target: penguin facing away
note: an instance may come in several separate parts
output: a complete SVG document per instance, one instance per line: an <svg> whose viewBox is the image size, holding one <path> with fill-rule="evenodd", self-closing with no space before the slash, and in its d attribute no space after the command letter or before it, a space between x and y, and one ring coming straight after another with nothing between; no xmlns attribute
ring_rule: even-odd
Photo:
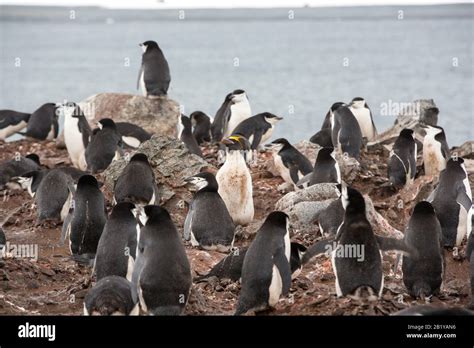
<svg viewBox="0 0 474 348"><path fill-rule="evenodd" d="M454 157L448 160L446 167L440 174L438 185L428 199L434 207L437 216L440 222L443 236L443 242L445 247L456 247L460 246L465 236L470 234L472 229L472 195L467 173L466 169L464 165L464 160L460 157Z"/></svg>
<svg viewBox="0 0 474 348"><path fill-rule="evenodd" d="M332 141L332 131L331 120L335 111L340 107L347 105L342 102L335 102L330 108L327 113L325 117L322 125L321 130L316 133L310 138L310 142L317 144L323 147L335 147Z"/></svg>
<svg viewBox="0 0 474 348"><path fill-rule="evenodd" d="M341 183L341 176L340 169L334 154L334 148L323 148L319 150L315 163L309 184L311 186L315 184L324 183Z"/></svg>
<svg viewBox="0 0 474 348"><path fill-rule="evenodd" d="M122 153L122 142L121 137L113 120L105 118L107 119L101 119L98 123L99 129L94 130L89 144L86 149L85 156L87 167L93 174L103 171L108 168L108 167L113 160L121 157Z"/></svg>
<svg viewBox="0 0 474 348"><path fill-rule="evenodd" d="M227 123L230 117L231 112L230 107L232 104L232 93L226 94L226 96L224 101L216 113L211 125L211 133L213 142L220 142L222 139L227 126Z"/></svg>
<svg viewBox="0 0 474 348"><path fill-rule="evenodd" d="M290 255L289 220L288 216L282 212L276 211L269 214L257 234L250 246L245 256L242 269L241 290L235 315L241 315L251 311L255 312L264 310L270 307L274 307L279 300L281 295L287 295L291 284Z"/></svg>
<svg viewBox="0 0 474 348"><path fill-rule="evenodd" d="M69 187L74 201L67 217L64 222L62 232L62 240L69 238L69 243L70 251L74 260L78 262L91 265L96 255L98 244L107 219L105 200L97 181L92 175L84 175L79 180L75 191L71 184Z"/></svg>
<svg viewBox="0 0 474 348"><path fill-rule="evenodd" d="M178 137L186 146L190 153L203 157L202 152L192 132L192 124L190 118L184 115L181 115L179 128Z"/></svg>
<svg viewBox="0 0 474 348"><path fill-rule="evenodd" d="M136 257L137 243L139 232L139 226L134 214L135 205L128 202L123 202L117 204L113 209L111 214L105 225L98 244L94 268L98 280L113 275L123 277L131 282L134 263Z"/></svg>
<svg viewBox="0 0 474 348"><path fill-rule="evenodd" d="M155 175L146 155L142 153L135 153L123 170L115 183L114 190L114 202L130 202L142 207L146 205L155 204L159 202L158 188L155 181Z"/></svg>
<svg viewBox="0 0 474 348"><path fill-rule="evenodd" d="M108 276L99 280L94 287L90 289L85 298L84 303L84 316L95 315L105 316L116 315L139 315L139 306L137 302L132 300L132 284L124 278L119 276Z"/></svg>
<svg viewBox="0 0 474 348"><path fill-rule="evenodd" d="M184 234L185 240L191 240L192 246L200 246L204 249L209 250L216 250L222 252L228 252L233 245L235 229L235 225L230 215L224 202L218 192L218 184L215 177L212 173L204 172L185 179L186 181L196 186L198 190L195 194L191 203L184 225Z"/></svg>
<svg viewBox="0 0 474 348"><path fill-rule="evenodd" d="M295 188L298 181L306 175L313 171L313 167L310 161L284 138L278 138L270 144L273 154L273 159L275 167L279 174L287 183L292 184Z"/></svg>
<svg viewBox="0 0 474 348"><path fill-rule="evenodd" d="M373 117L371 111L366 102L364 98L356 97L351 102L349 107L351 111L357 120L363 137L367 138L368 141L373 141L377 135L377 132L373 121Z"/></svg>
<svg viewBox="0 0 474 348"><path fill-rule="evenodd" d="M149 40L151 41L146 41L140 44L143 50L142 61L141 67L139 72L138 83L145 97L154 97L167 95L167 93L171 79L169 65L162 51L156 42Z"/></svg>
<svg viewBox="0 0 474 348"><path fill-rule="evenodd" d="M92 130L81 108L76 103L69 103L62 107L64 115L64 141L73 165L73 166L82 170L87 170L87 165L85 157L85 152L89 142L92 132Z"/></svg>
<svg viewBox="0 0 474 348"><path fill-rule="evenodd" d="M423 140L423 164L424 162L425 175L435 176L439 174L442 170L446 168L446 163L450 157L449 147L447 143L445 134L443 128L436 126L423 126L422 128L427 132Z"/></svg>
<svg viewBox="0 0 474 348"><path fill-rule="evenodd" d="M4 140L10 136L23 129L26 127L31 114L27 113L18 112L13 110L0 110L0 140Z"/></svg>
<svg viewBox="0 0 474 348"><path fill-rule="evenodd" d="M230 112L228 115L228 119L225 125L223 136L225 138L230 136L234 134L235 128L243 121L251 117L251 110L249 102L245 90L234 90L231 97Z"/></svg>
<svg viewBox="0 0 474 348"><path fill-rule="evenodd" d="M347 106L341 104L331 115L331 128L332 142L334 145L340 152L358 160L360 156L360 150L362 146L362 135L360 127L355 117Z"/></svg>
<svg viewBox="0 0 474 348"><path fill-rule="evenodd" d="M241 136L237 135L224 139L223 142L226 146L226 160L224 164L217 173L216 178L218 185L218 192L224 201L231 217L236 225L246 225L253 220L254 212L252 180L251 176L243 155L240 151L247 151L250 147L248 140Z"/></svg>
<svg viewBox="0 0 474 348"><path fill-rule="evenodd" d="M203 143L211 141L211 121L209 116L204 113L200 111L195 111L189 115L192 123L193 129L193 135L199 145L203 144Z"/></svg>
<svg viewBox="0 0 474 348"><path fill-rule="evenodd" d="M403 262L402 266L403 274L403 281L411 296L424 298L432 295L438 292L442 283L444 268L444 263L442 237L441 226L437 218L432 205L429 202L423 201L417 204L410 219L406 230L404 239L407 244L418 250L418 257L403 256Z"/></svg>
<svg viewBox="0 0 474 348"><path fill-rule="evenodd" d="M189 293L192 283L192 279L189 261L177 230L169 214L164 208L149 205L145 207L143 219L146 224L141 229L139 241L138 253L133 273L132 280L134 284L134 297L138 296L142 310L151 315L180 315L183 311L188 300Z"/></svg>
<svg viewBox="0 0 474 348"><path fill-rule="evenodd" d="M397 188L410 184L414 180L416 172L416 167L417 145L415 141L413 129L403 129L400 133L394 144L392 151L390 153L388 165L388 175L390 184Z"/></svg>
<svg viewBox="0 0 474 348"><path fill-rule="evenodd" d="M55 103L46 103L41 106L31 114L27 124L27 129L24 134L19 132L18 133L29 137L41 140L50 140L55 139L58 135L59 128L57 111L58 107Z"/></svg>
<svg viewBox="0 0 474 348"><path fill-rule="evenodd" d="M271 137L275 124L284 118L275 115L268 112L264 112L248 118L244 120L236 126L232 133L234 135L240 135L246 138L251 144L251 150L257 150L259 146L267 141Z"/></svg>

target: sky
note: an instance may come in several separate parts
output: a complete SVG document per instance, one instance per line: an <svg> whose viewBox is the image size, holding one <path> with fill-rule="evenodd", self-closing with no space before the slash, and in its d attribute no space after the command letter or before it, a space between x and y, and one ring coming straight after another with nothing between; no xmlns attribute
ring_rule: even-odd
<svg viewBox="0 0 474 348"><path fill-rule="evenodd" d="M282 7L295 8L307 5L312 7L327 6L355 6L378 5L421 5L459 3L471 3L473 0L370 0L0 0L0 5L28 5L51 6L99 6L109 8L179 8L260 8Z"/></svg>

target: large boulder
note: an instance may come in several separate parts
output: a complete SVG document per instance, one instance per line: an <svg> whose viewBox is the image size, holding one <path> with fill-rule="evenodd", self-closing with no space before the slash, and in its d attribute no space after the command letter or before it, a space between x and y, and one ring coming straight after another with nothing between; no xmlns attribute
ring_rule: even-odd
<svg viewBox="0 0 474 348"><path fill-rule="evenodd" d="M155 134L171 136L176 136L177 130L177 126L180 115L179 104L173 100L166 97L148 98L142 96L116 93L102 93L94 95L79 103L78 103L91 124L95 124L99 120L103 118L110 118L116 121L125 121L133 123L140 126L149 132Z"/></svg>
<svg viewBox="0 0 474 348"><path fill-rule="evenodd" d="M200 157L189 152L184 144L179 140L171 137L154 135L149 141L142 143L136 152L143 153L147 155L153 169L159 188L163 205L173 198L173 202L177 203L181 200L189 201L191 197L190 191L184 188L185 183L184 179L195 174L200 172L204 168L211 167L208 163ZM111 191L113 191L114 184L117 179L133 154L133 152L118 160L113 162L104 173L105 183L106 187Z"/></svg>

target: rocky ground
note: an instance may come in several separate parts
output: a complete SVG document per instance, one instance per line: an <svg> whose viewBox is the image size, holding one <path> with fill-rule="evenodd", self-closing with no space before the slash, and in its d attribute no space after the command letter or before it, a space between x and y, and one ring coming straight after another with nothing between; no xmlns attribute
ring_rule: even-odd
<svg viewBox="0 0 474 348"><path fill-rule="evenodd" d="M70 259L69 252L66 247L59 245L61 226L34 226L36 211L30 208L33 202L27 192L4 192L0 194L0 222L5 221L3 228L10 244L37 244L39 249L39 257L37 261L19 258L8 258L0 262L0 314L81 315L84 296L95 281L91 276L91 269L78 265ZM406 293L400 273L392 274L393 254L389 253L384 257L385 283L382 299L372 302L347 298L337 299L335 294L334 279L329 259L325 255L313 259L293 282L289 296L279 302L275 310L267 312L262 315L387 315L412 305L425 303L420 300L415 300ZM375 146L368 152L363 153L361 168L345 177L348 183L371 197L377 211L394 227L403 231L415 202L427 196L431 187L430 179L423 176L418 177L411 189L396 193L385 185L387 150L380 146ZM284 181L268 172L268 164L271 159L271 153L261 153L257 162L251 168L254 188L255 220L252 224L240 230L236 240L237 247L249 244L266 215L274 209L276 203L283 195L276 188ZM187 315L233 315L240 289L238 282L212 280L208 282L194 283L186 311ZM447 266L444 285L440 295L432 297L430 301L435 304L466 306L470 302L469 271L467 260L454 259L452 252L446 251ZM61 165L70 165L66 150L57 148L54 142L34 142L22 140L17 142L0 144L0 161L13 158L16 152L23 154L37 153L45 165L51 168ZM204 274L225 255L219 253L196 250L186 243L186 249L191 262L194 275ZM309 246L319 237L317 223L292 231L291 239ZM166 205L181 232L187 210L181 201L169 200ZM210 164L216 164L214 148L204 152ZM104 184L103 190L110 203L111 193ZM471 188L474 187L474 175L470 173ZM104 177L99 176L99 180L105 181Z"/></svg>

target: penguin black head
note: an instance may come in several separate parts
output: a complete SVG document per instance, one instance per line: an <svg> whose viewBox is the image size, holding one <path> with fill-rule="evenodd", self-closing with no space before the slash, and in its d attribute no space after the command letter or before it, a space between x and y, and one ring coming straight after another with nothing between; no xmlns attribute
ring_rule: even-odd
<svg viewBox="0 0 474 348"><path fill-rule="evenodd" d="M98 127L101 129L103 129L107 128L116 130L116 125L114 121L112 119L108 118L103 118L105 119L101 119L98 123Z"/></svg>
<svg viewBox="0 0 474 348"><path fill-rule="evenodd" d="M183 114L181 114L181 123L185 130L186 129L192 130L192 126L191 119L187 116Z"/></svg>
<svg viewBox="0 0 474 348"><path fill-rule="evenodd" d="M159 49L157 42L150 40L148 41L146 41L138 45L143 49L144 53L150 49Z"/></svg>
<svg viewBox="0 0 474 348"><path fill-rule="evenodd" d="M251 146L249 142L246 138L241 135L234 135L222 140L222 142L226 146L229 151L237 150L239 151L243 150L245 151L250 150Z"/></svg>
<svg viewBox="0 0 474 348"><path fill-rule="evenodd" d="M235 103L241 102L248 98L245 91L241 89L237 89L232 92L231 97L232 102Z"/></svg>
<svg viewBox="0 0 474 348"><path fill-rule="evenodd" d="M27 158L33 161L39 165L41 165L39 156L33 153L31 154L29 154L25 156Z"/></svg>
<svg viewBox="0 0 474 348"><path fill-rule="evenodd" d="M463 179L467 176L464 164L464 159L460 157L451 157L447 162L445 170L449 170L451 175L455 174L456 177L462 180Z"/></svg>
<svg viewBox="0 0 474 348"><path fill-rule="evenodd" d="M264 223L265 225L269 224L278 227L288 227L289 220L289 216L285 213L281 211L274 211L269 214L266 219Z"/></svg>
<svg viewBox="0 0 474 348"><path fill-rule="evenodd" d="M77 186L79 187L84 186L91 186L96 188L99 189L99 185L98 182L94 176L90 175L84 175L79 178Z"/></svg>
<svg viewBox="0 0 474 348"><path fill-rule="evenodd" d="M350 106L355 107L353 108L358 108L367 107L367 104L364 98L360 97L356 97L354 98L353 98L350 104Z"/></svg>
<svg viewBox="0 0 474 348"><path fill-rule="evenodd" d="M283 138L278 138L266 146L269 148L273 149L278 152L286 148L292 147L291 146L287 139Z"/></svg>
<svg viewBox="0 0 474 348"><path fill-rule="evenodd" d="M194 112L190 114L190 119L196 121L194 122L199 122L204 121L209 119L209 115L208 117L204 112L200 111L194 111Z"/></svg>
<svg viewBox="0 0 474 348"><path fill-rule="evenodd" d="M365 214L365 201L361 193L355 189L348 187L343 186L341 200L342 198L342 204L347 213L358 214Z"/></svg>
<svg viewBox="0 0 474 348"><path fill-rule="evenodd" d="M157 205L148 205L144 207L144 212L146 216L146 220L144 224L148 224L148 222L153 222L157 223L171 220L169 213L166 209L161 207Z"/></svg>
<svg viewBox="0 0 474 348"><path fill-rule="evenodd" d="M198 191L212 191L217 192L218 190L218 185L217 181L215 177L212 173L207 172L203 172L201 173L200 173L185 179L185 182L189 183L197 188Z"/></svg>
<svg viewBox="0 0 474 348"><path fill-rule="evenodd" d="M259 114L259 115L264 118L265 121L273 125L277 123L279 121L283 119L283 117L280 117L268 112L266 112Z"/></svg>
<svg viewBox="0 0 474 348"><path fill-rule="evenodd" d="M415 207L413 211L413 214L426 214L431 215L435 213L433 206L427 201L420 201Z"/></svg>
<svg viewBox="0 0 474 348"><path fill-rule="evenodd" d="M133 203L129 202L121 202L117 204L116 204L113 209L111 215L111 217L122 217L127 215L128 214L132 214L132 216L134 216L134 212L135 206Z"/></svg>
<svg viewBox="0 0 474 348"><path fill-rule="evenodd" d="M330 109L333 113L334 112L339 108L342 106L347 105L343 102L336 102L334 103L333 103Z"/></svg>
<svg viewBox="0 0 474 348"><path fill-rule="evenodd" d="M318 153L316 163L319 159L320 160L330 159L335 160L333 156L334 148L332 147L324 147L320 149Z"/></svg>
<svg viewBox="0 0 474 348"><path fill-rule="evenodd" d="M147 155L142 153L136 153L131 157L130 161L134 161L141 162L149 163Z"/></svg>
<svg viewBox="0 0 474 348"><path fill-rule="evenodd" d="M403 128L399 135L400 137L409 139L413 139L413 137L414 131L411 129L405 128Z"/></svg>

